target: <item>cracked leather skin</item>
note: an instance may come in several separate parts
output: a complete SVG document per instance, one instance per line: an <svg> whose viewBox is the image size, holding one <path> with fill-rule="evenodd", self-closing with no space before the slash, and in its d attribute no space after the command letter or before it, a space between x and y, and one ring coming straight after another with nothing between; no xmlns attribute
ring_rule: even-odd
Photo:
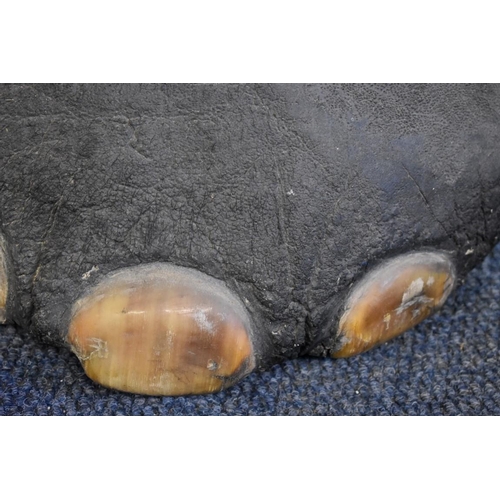
<svg viewBox="0 0 500 500"><path fill-rule="evenodd" d="M11 318L47 342L64 344L65 322L75 300L110 271L143 263L165 262L195 269L223 281L246 305L255 324L258 368L305 353L327 355L331 346L331 322L351 286L371 268L389 257L422 248L451 251L460 279L490 251L500 233L500 85L0 85L0 227L9 246L16 289Z"/></svg>

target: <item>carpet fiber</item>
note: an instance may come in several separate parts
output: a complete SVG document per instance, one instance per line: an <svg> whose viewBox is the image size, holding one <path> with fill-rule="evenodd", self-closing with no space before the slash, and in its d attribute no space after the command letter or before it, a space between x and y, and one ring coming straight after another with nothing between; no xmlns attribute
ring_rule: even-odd
<svg viewBox="0 0 500 500"><path fill-rule="evenodd" d="M384 345L360 356L339 360L306 358L292 361L274 367L267 372L252 374L234 387L214 395L181 397L148 397L121 393L100 387L87 378L74 355L64 350L38 345L26 335L19 334L11 327L0 329L0 415L460 415L500 415L500 244L492 254L469 275L464 285L453 294L440 312L411 331Z"/></svg>

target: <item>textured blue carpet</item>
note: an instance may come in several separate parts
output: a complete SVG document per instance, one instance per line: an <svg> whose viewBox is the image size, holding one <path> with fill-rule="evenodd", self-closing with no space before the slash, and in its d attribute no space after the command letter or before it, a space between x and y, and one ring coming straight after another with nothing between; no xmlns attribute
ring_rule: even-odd
<svg viewBox="0 0 500 500"><path fill-rule="evenodd" d="M12 328L0 329L0 415L7 415L318 415L500 415L500 244L491 255L470 274L465 284L454 293L440 313L398 338L361 356L343 360L317 359L310 358L290 361L265 373L253 374L234 387L215 395L180 397L146 397L116 392L97 386L85 376L75 356L63 350L38 345L26 335L21 335Z"/></svg>

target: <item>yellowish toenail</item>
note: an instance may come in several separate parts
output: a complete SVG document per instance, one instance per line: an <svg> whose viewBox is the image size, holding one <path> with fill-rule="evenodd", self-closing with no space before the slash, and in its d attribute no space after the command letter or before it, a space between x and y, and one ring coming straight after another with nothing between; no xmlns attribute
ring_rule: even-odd
<svg viewBox="0 0 500 500"><path fill-rule="evenodd" d="M356 286L348 297L345 309L339 321L339 344L332 357L347 357L364 352L375 346L388 340L413 327L444 304L455 283L455 268L446 254L437 252L419 252L395 258L371 272Z"/></svg>
<svg viewBox="0 0 500 500"><path fill-rule="evenodd" d="M107 278L86 296L75 304L69 330L68 340L83 365L88 376L100 384L123 391L154 395L176 395L214 392L231 385L252 370L255 364L251 339L250 322L245 309L224 284L199 272L165 264L132 267Z"/></svg>

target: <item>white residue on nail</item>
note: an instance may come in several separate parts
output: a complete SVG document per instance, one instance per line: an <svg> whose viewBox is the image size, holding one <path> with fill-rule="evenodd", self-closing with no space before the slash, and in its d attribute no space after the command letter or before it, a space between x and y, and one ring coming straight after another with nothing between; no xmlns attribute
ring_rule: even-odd
<svg viewBox="0 0 500 500"><path fill-rule="evenodd" d="M215 334L214 325L208 318L204 310L197 310L193 313L193 317L195 321L200 328L200 329L205 331L211 334Z"/></svg>

